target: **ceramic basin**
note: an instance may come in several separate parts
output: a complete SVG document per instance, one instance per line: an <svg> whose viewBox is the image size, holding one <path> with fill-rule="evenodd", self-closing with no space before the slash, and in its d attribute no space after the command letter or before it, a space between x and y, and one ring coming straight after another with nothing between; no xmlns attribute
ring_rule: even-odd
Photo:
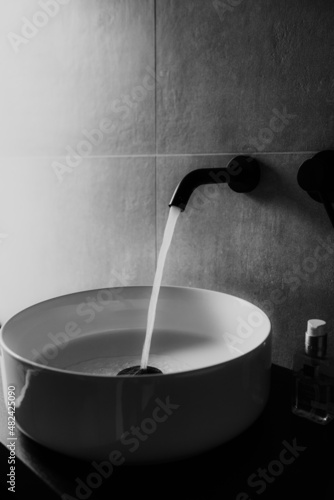
<svg viewBox="0 0 334 500"><path fill-rule="evenodd" d="M142 463L170 461L189 457L220 445L241 433L257 419L265 407L269 391L271 359L271 327L269 319L259 308L248 302L227 294L194 288L165 287L161 289L149 364L161 369L164 373L136 376L117 376L118 371L127 366L139 364L144 337L151 287L124 287L80 292L45 301L22 311L7 321L1 332L1 364L5 394L9 386L15 387L17 425L23 433L44 446L64 454L86 460L117 460L121 463Z"/></svg>

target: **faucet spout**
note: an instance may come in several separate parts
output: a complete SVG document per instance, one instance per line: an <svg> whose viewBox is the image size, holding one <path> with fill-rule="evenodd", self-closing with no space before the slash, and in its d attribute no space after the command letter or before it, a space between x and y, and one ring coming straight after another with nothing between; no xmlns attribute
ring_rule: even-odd
<svg viewBox="0 0 334 500"><path fill-rule="evenodd" d="M229 162L226 168L203 168L194 170L190 172L181 180L176 189L169 204L170 207L175 206L184 211L189 200L194 190L201 185L220 183L227 183L232 190L239 193L246 193L255 189L259 182L260 178L260 168L258 162L254 159L248 156L237 156Z"/></svg>

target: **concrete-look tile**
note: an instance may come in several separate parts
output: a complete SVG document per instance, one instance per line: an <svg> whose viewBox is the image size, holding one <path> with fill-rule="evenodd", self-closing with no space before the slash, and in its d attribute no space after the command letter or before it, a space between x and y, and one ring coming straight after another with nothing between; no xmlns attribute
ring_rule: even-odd
<svg viewBox="0 0 334 500"><path fill-rule="evenodd" d="M312 317L319 317L328 321L330 331L334 326L332 300L334 284L334 236L332 227L323 206L315 202L298 186L296 178L299 166L309 156L301 154L270 154L257 156L261 162L262 176L260 185L250 194L238 194L230 190L226 184L202 186L195 191L185 210L179 217L166 265L163 281L165 285L189 286L217 290L236 295L260 306L269 316L273 324L274 340L274 361L283 366L290 366L292 353L297 344L302 347L306 321ZM168 213L168 203L179 181L191 170L198 168L208 168L225 167L232 156L220 156L167 157L158 159L157 172L157 205L158 248L161 243L162 236Z"/></svg>
<svg viewBox="0 0 334 500"><path fill-rule="evenodd" d="M157 0L157 72L164 75L162 87L157 87L157 140L159 153L226 153L240 151L284 151L313 151L334 147L334 80L330 69L334 63L333 45L334 41L334 12L332 0L317 2L309 0L271 0L264 2L205 0Z"/></svg>
<svg viewBox="0 0 334 500"><path fill-rule="evenodd" d="M50 297L81 290L113 286L127 286L152 283L155 264L155 167L153 159L117 159L85 160L81 167L59 181L49 163L44 160L0 160L0 321L6 319L17 310Z"/></svg>
<svg viewBox="0 0 334 500"><path fill-rule="evenodd" d="M154 0L72 0L68 1L48 0L35 1L19 0L15 2L3 0L0 9L0 33L1 37L0 54L3 70L0 85L0 106L1 110L0 127L0 156L6 157L67 155L69 150L75 150L82 155L137 154L150 153L155 150L155 114L154 29Z"/></svg>

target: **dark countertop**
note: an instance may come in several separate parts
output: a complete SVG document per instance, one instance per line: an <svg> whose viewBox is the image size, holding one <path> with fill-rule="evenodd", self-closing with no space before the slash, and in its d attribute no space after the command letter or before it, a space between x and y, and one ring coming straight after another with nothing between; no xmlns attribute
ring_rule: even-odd
<svg viewBox="0 0 334 500"><path fill-rule="evenodd" d="M115 469L109 478L104 480L100 487L82 497L91 500L113 498L127 499L144 496L154 499L244 500L253 499L268 500L282 500L284 496L306 500L334 500L334 422L323 426L295 416L290 411L291 378L293 372L273 364L270 399L261 417L240 436L210 452L191 459L162 465L144 466L121 466ZM7 441L7 415L1 390L0 399L0 422L1 498L25 498L29 492L35 499L42 498L46 500L61 498L71 500L78 498L75 492L77 476L84 481L88 474L94 471L91 465L53 452L37 444L16 430L17 446L16 493L12 494L7 491L5 476L10 468L7 463L8 453L4 445ZM269 469L268 481L258 477L259 469ZM283 452L292 447L295 451ZM250 486L248 480L253 481Z"/></svg>

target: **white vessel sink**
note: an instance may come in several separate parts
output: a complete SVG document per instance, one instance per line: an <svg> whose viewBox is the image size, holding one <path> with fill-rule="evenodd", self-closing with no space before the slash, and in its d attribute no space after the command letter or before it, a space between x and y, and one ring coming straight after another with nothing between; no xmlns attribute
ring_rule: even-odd
<svg viewBox="0 0 334 500"><path fill-rule="evenodd" d="M17 314L4 325L1 335L1 360L4 389L15 386L17 424L22 432L42 445L67 455L87 460L109 460L118 464L169 461L188 457L209 450L237 436L254 422L264 409L269 393L271 359L271 326L268 318L258 307L228 294L192 288L162 287L160 295L149 364L161 369L164 373L138 376L117 376L118 371L127 366L139 364L144 338L151 287L127 287L82 292L56 298L36 305Z"/></svg>

